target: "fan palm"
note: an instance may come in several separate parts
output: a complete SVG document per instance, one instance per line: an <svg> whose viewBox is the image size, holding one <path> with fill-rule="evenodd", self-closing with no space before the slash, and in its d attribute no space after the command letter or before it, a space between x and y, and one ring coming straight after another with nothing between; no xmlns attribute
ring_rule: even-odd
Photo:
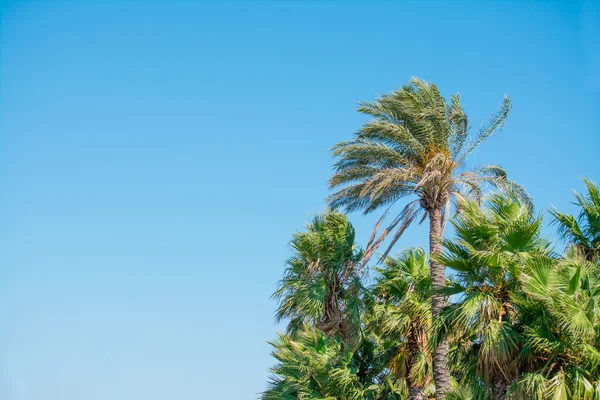
<svg viewBox="0 0 600 400"><path fill-rule="evenodd" d="M457 236L456 240L443 240L444 254L435 256L438 261L455 271L455 284L447 289L448 293L461 294L460 300L447 308L442 317L452 335L453 349L451 357L454 365L465 368L456 375L468 377L469 371L476 371L477 376L490 388L494 400L504 399L509 386L518 375L519 367L515 362L520 350L521 336L519 321L523 318L518 314L515 295L519 290L519 278L527 264L548 262L550 253L549 243L539 237L542 219L534 217L527 207L508 196L494 195L488 203L487 210L482 210L477 202L467 199L460 199L461 214L452 222Z"/></svg>
<svg viewBox="0 0 600 400"><path fill-rule="evenodd" d="M291 243L293 255L287 262L287 268L277 290L273 296L280 301L276 316L279 320L290 319L288 330L292 332L302 328L305 323L313 326L330 335L340 332L348 340L359 324L361 282L358 267L362 252L357 250L354 242L355 231L345 215L335 211L329 211L315 217L307 226L306 231L294 234Z"/></svg>
<svg viewBox="0 0 600 400"><path fill-rule="evenodd" d="M457 366L456 376L472 384L474 375L490 390L492 399L593 399L600 395L599 373L600 355L598 348L600 333L600 309L598 302L600 291L600 271L598 264L587 261L577 251L571 251L565 259L559 259L552 251L548 241L540 237L541 217L535 218L527 207L509 196L494 195L489 201L486 210L482 210L475 201L460 199L461 214L453 221L457 239L443 241L444 253L436 259L455 271L455 284L446 289L446 293L461 293L460 300L445 309L437 327L451 331L452 351L450 355L453 365Z"/></svg>
<svg viewBox="0 0 600 400"><path fill-rule="evenodd" d="M555 209L550 211L554 217L554 221L558 226L558 230L561 237L570 245L574 246L585 255L586 259L591 261L598 260L600 253L600 192L597 185L588 179L584 179L588 194L580 194L575 191L576 203L580 209L578 217L561 212Z"/></svg>
<svg viewBox="0 0 600 400"><path fill-rule="evenodd" d="M309 329L299 332L293 337L289 335L280 335L277 341L270 344L275 348L272 354L278 362L271 370L273 374L267 391L262 394L262 400L279 400L284 399L297 400L365 400L365 392L356 373L350 366L352 354L347 352L342 356L341 343L336 337L328 337L318 330Z"/></svg>
<svg viewBox="0 0 600 400"><path fill-rule="evenodd" d="M383 213L365 250L365 264L391 231L396 231L381 259L384 259L401 235L413 221L429 217L429 242L431 254L439 254L441 250L440 240L453 197L462 189L480 198L483 184L490 184L502 188L509 188L529 200L523 188L508 179L504 170L497 165L486 165L470 171L464 171L465 160L479 145L502 127L507 119L511 103L506 95L502 104L490 120L473 135L458 95L451 97L449 102L442 97L436 85L414 78L407 85L372 102L361 104L359 111L373 118L360 129L353 140L340 143L333 148L333 155L340 158L335 164L335 173L330 180L330 187L338 190L328 198L331 206L344 208L348 212L359 210L369 213L383 209ZM450 386L450 376L447 365L448 341L442 341L434 353L434 367L437 398L441 399ZM409 196L415 197L397 215L378 238L377 232L386 215L398 201ZM440 289L445 285L444 266L432 260L430 269L433 289ZM432 300L432 311L434 318L440 314L445 302L443 296L433 295Z"/></svg>
<svg viewBox="0 0 600 400"><path fill-rule="evenodd" d="M539 263L522 275L521 279L524 296L519 306L522 310L523 337L524 343L521 355L526 364L523 376L512 384L510 395L516 399L571 399L594 400L600 399L600 304L600 269L598 264L589 261L578 251L571 249L566 258L554 263Z"/></svg>
<svg viewBox="0 0 600 400"><path fill-rule="evenodd" d="M431 284L426 253L421 249L408 249L395 258L387 257L384 267L377 269L380 274L372 290L373 300L370 328L389 343L388 360L387 365L393 375L407 383L410 399L425 400L426 390L432 381L431 356L428 346L428 337L431 326Z"/></svg>

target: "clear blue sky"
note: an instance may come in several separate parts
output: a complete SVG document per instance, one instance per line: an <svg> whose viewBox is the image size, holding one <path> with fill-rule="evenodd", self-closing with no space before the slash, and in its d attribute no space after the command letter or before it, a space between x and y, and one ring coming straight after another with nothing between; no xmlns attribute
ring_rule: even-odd
<svg viewBox="0 0 600 400"><path fill-rule="evenodd" d="M0 2L0 398L13 400L254 399L263 390L272 360L268 343L278 328L273 319L275 303L268 299L282 273L290 235L324 207L332 162L328 150L336 142L349 138L365 119L355 112L357 103L396 88L415 75L437 83L445 95L460 92L475 127L494 110L506 92L513 98L513 111L505 130L484 145L471 161L500 163L532 193L540 210L552 204L570 211L571 189L583 187L578 177L600 178L599 159L600 108L599 9L595 2L392 3L319 3L83 2ZM425 243L425 229L417 226L406 234L399 247ZM362 244L374 219L352 214Z"/></svg>

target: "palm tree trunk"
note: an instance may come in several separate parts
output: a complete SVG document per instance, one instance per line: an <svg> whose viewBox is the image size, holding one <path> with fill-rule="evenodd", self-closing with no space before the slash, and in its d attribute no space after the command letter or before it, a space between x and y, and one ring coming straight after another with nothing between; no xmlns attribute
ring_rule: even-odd
<svg viewBox="0 0 600 400"><path fill-rule="evenodd" d="M416 386L410 385L409 390L409 396L410 400L426 400L425 394L423 388L421 388Z"/></svg>
<svg viewBox="0 0 600 400"><path fill-rule="evenodd" d="M436 389L436 399L439 400L443 399L450 388L450 374L447 363L447 358L449 347L447 338L443 338L439 345L435 350L433 360L434 378ZM429 243L430 245L430 255L441 254L442 248L441 239L443 232L441 209L438 208L431 211L429 215L430 221ZM445 277L444 266L430 259L432 289L437 290L445 287ZM432 295L432 315L434 320L440 315L445 304L445 300L443 296L437 295Z"/></svg>
<svg viewBox="0 0 600 400"><path fill-rule="evenodd" d="M494 383L492 389L492 400L505 400L509 385L503 377L499 377Z"/></svg>

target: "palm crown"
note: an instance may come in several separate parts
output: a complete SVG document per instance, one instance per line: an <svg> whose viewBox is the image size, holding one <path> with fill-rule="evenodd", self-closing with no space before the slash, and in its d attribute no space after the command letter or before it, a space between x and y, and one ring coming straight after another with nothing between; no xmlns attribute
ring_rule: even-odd
<svg viewBox="0 0 600 400"><path fill-rule="evenodd" d="M396 91L382 96L374 102L362 103L358 111L373 117L356 134L354 139L337 144L333 150L333 155L339 158L334 167L336 172L330 181L330 187L338 189L328 200L334 208L340 207L348 211L363 210L365 214L386 207L386 213L398 200L415 194L416 199L408 203L376 242L371 241L367 249L367 259L388 234L400 224L384 258L406 228L421 214L423 219L431 212L438 209L447 214L454 194L464 190L480 198L483 184L488 183L500 188L509 188L522 196L530 204L530 200L523 188L508 179L504 170L498 165L485 165L470 171L464 171L465 160L479 145L502 127L507 119L511 103L506 95L498 110L475 134L471 134L468 119L461 104L459 95L451 96L449 103L441 95L437 86L414 77L409 84Z"/></svg>

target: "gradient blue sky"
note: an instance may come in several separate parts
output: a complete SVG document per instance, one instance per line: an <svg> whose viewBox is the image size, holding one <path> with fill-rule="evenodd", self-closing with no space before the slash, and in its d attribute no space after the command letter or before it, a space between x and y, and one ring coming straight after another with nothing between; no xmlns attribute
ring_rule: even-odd
<svg viewBox="0 0 600 400"><path fill-rule="evenodd" d="M599 8L595 2L330 3L72 2L0 2L0 390L0 398L13 400L254 399L264 388L271 360L267 341L275 337L274 302L268 299L283 271L289 236L324 207L332 162L328 150L336 142L349 138L365 119L355 112L357 103L398 87L414 75L436 82L445 95L460 92L475 127L494 110L506 92L513 98L513 108L507 128L484 145L471 161L500 163L532 193L540 210L552 204L571 211L571 189L583 187L578 177L599 178L600 101ZM426 243L424 226L408 231L398 247ZM363 244L374 219L352 214Z"/></svg>

